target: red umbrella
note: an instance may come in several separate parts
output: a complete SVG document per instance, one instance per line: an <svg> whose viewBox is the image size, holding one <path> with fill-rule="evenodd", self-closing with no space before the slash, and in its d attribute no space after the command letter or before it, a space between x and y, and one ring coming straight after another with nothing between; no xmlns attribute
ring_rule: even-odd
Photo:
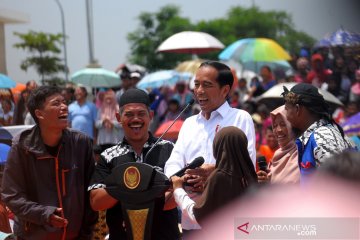
<svg viewBox="0 0 360 240"><path fill-rule="evenodd" d="M178 137L179 132L184 121L182 120L177 120L174 124L169 130L163 137L163 139L174 140L172 139L177 139ZM174 121L168 121L158 126L160 127L156 130L155 135L157 137L161 136L168 128L173 122Z"/></svg>

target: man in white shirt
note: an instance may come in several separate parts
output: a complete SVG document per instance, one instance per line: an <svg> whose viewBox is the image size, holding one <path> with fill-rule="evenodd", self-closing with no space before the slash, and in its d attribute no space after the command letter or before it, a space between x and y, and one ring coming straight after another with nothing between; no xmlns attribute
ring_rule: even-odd
<svg viewBox="0 0 360 240"><path fill-rule="evenodd" d="M187 182L193 186L188 188L192 193L188 195L194 199L203 191L203 186L206 179L215 167L216 160L213 156L212 145L215 135L220 129L226 126L235 126L241 129L246 135L248 139L248 147L249 154L255 166L256 153L255 146L255 131L253 122L251 116L246 111L238 109L231 108L226 100L233 84L233 76L229 67L219 62L213 61L206 61L197 69L195 80L194 95L200 106L202 112L186 119L180 131L177 141L170 157L165 166L165 174L169 177L190 163L197 157L201 156L205 158L205 162L200 169L187 170L186 175ZM191 223L185 214L182 218L182 228L186 230L199 229L200 227Z"/></svg>

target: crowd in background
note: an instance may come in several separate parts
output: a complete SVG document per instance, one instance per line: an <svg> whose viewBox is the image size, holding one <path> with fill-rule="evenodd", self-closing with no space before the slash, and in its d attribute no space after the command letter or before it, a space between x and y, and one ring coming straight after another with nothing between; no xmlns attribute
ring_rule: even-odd
<svg viewBox="0 0 360 240"><path fill-rule="evenodd" d="M307 52L294 59L293 71L287 72L277 69L272 69L266 65L260 67L258 74L249 81L240 77L234 84L227 100L231 107L245 110L250 113L255 126L257 159L263 158L267 167L273 175L270 181L274 183L278 181L293 183L299 181L299 171L292 171L289 166L284 166L282 161L285 157L290 159L293 169L298 169L297 157L295 153L296 147L290 124L286 119L284 107L259 102L258 97L279 83L286 82L307 83L328 91L338 98L344 104L332 109L332 117L338 123L342 123L348 118L358 113L360 108L360 74L359 63L356 59L345 56L335 51L331 59L327 52L320 51L312 54ZM122 141L125 132L115 113L119 112L120 99L124 92L132 88L136 88L136 84L141 80L142 75L137 72L123 70L120 75L122 85L118 88L105 88L89 89L85 86L76 86L68 83L62 90L62 94L68 106L69 112L68 117L69 127L81 131L93 139L95 145L94 150L97 155L106 149ZM155 113L149 128L153 135L162 124L174 120L180 115L179 119L183 120L201 111L200 106L196 103L181 114L183 109L190 104L193 98L193 90L189 82L181 81L172 87L166 86L146 90L150 98L150 108ZM29 81L26 85L26 89L18 96L14 96L10 89L0 89L0 125L6 126L17 125L31 125L35 123L25 105L30 92L38 87L35 81ZM261 173L261 166L257 164L256 169L258 182L264 182L269 181L269 173ZM279 134L286 135L286 141L280 139ZM356 134L353 138L355 143L360 141ZM285 126L287 130L280 129L281 124ZM175 142L177 139L168 139ZM257 177L252 173L254 179Z"/></svg>
<svg viewBox="0 0 360 240"><path fill-rule="evenodd" d="M278 147L272 131L270 112L279 106L268 104L261 104L255 99L278 83L287 82L310 83L319 88L327 90L339 99L344 105L332 109L334 120L339 123L359 112L360 100L360 76L359 63L355 56L345 55L343 49L339 48L332 49L331 55L328 49L324 48L312 53L303 49L298 56L294 56L291 62L293 69L286 72L279 68L273 69L266 65L261 66L256 76L249 80L240 77L234 84L228 100L232 107L247 110L252 116L257 130L257 151L269 161ZM118 123L115 117L115 112L119 109L118 105L119 99L123 92L136 86L143 76L138 72L132 72L123 67L120 75L121 81L121 88L104 88L92 89L92 95L88 96L89 89L84 86L75 86L69 83L64 87L62 93L69 107L69 120L70 126L84 132L93 138L99 152L120 141L124 135L121 124ZM151 100L151 108L154 112L154 117L149 129L154 133L162 123L174 120L185 106L192 100L193 96L190 82L180 81L173 87L165 86L153 89L147 89ZM26 85L26 89L21 92L19 96L14 96L10 89L0 89L0 125L6 126L15 125L30 125L35 123L26 109L26 100L29 94L38 84L34 81L28 81ZM183 120L190 116L199 112L201 107L195 104L182 114L179 119Z"/></svg>

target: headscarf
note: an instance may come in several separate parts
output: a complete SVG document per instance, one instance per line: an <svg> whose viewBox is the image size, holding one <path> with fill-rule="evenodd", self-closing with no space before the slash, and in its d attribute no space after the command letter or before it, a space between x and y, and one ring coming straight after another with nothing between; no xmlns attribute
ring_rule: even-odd
<svg viewBox="0 0 360 240"><path fill-rule="evenodd" d="M101 116L101 120L108 119L113 122L114 121L116 121L116 117L115 114L120 110L116 101L115 93L113 90L109 90L104 93L103 100L101 103L100 110ZM106 99L109 98L112 100L109 102L107 102Z"/></svg>
<svg viewBox="0 0 360 240"><path fill-rule="evenodd" d="M298 165L298 157L297 148L295 142L295 135L293 134L291 125L289 121L287 121L286 115L286 111L284 105L272 111L270 114L272 120L273 126L274 131L275 131L274 127L275 117L280 116L284 122L285 122L288 134L290 134L289 141L286 143L279 143L279 148L275 151L270 167L270 171L272 174L271 179L271 183L298 183L300 179L300 173Z"/></svg>
<svg viewBox="0 0 360 240"><path fill-rule="evenodd" d="M194 213L198 222L215 210L223 206L243 193L246 188L251 184L257 182L257 178L252 161L249 155L247 148L248 142L245 134L238 127L229 126L221 129L215 136L213 144L213 153L216 160L215 170L209 177L205 185L204 191L199 200L194 207Z"/></svg>
<svg viewBox="0 0 360 240"><path fill-rule="evenodd" d="M104 95L106 91L105 89L101 89L97 92L96 97L96 99L95 104L97 108L100 108L104 98Z"/></svg>

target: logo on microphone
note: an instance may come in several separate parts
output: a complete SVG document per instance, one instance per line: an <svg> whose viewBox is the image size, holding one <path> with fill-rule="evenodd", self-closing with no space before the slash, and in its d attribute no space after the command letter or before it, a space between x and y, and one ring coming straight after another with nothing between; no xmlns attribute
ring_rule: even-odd
<svg viewBox="0 0 360 240"><path fill-rule="evenodd" d="M126 187L130 189L134 189L139 185L141 177L140 174L139 170L135 167L133 166L129 166L124 172L123 179L124 177L124 183Z"/></svg>

